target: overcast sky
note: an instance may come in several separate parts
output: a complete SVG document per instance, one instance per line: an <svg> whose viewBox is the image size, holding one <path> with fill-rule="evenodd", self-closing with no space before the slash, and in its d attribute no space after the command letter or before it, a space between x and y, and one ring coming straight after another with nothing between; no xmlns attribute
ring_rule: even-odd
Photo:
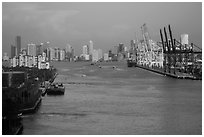
<svg viewBox="0 0 204 137"><path fill-rule="evenodd" d="M15 43L15 37L20 34L22 41L22 47L25 48L28 43L32 42L38 44L49 40L52 47L57 47L64 48L67 43L73 46L77 55L82 54L82 46L89 43L90 39L93 41L95 49L101 48L104 52L116 45L123 42L126 46L130 46L130 40L135 38L142 39L142 36L140 28L146 22L150 36L154 41L159 41L160 39L159 29L170 24L171 26L174 37L179 40L181 34L185 33L189 34L189 41L194 43L200 47L202 47L202 3L152 3L148 2L144 3L140 3L136 2L132 3L119 2L109 3L81 3L83 2L73 3L68 2L66 3L12 3L11 2L7 3L3 2L2 7L2 51L7 52L10 56L10 45Z"/></svg>

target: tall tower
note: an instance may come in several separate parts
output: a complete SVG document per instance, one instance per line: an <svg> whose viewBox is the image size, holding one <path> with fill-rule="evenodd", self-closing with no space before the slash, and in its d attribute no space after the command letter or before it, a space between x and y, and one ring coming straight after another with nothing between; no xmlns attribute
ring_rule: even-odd
<svg viewBox="0 0 204 137"><path fill-rule="evenodd" d="M118 51L119 53L123 53L124 51L124 44L122 43L120 43L118 47Z"/></svg>
<svg viewBox="0 0 204 137"><path fill-rule="evenodd" d="M83 48L83 55L88 55L89 50L88 49L88 45L84 45Z"/></svg>
<svg viewBox="0 0 204 137"><path fill-rule="evenodd" d="M16 47L12 45L11 46L11 57L12 59L15 55L16 57Z"/></svg>
<svg viewBox="0 0 204 137"><path fill-rule="evenodd" d="M112 53L115 55L119 54L118 53L119 46L115 45L113 48Z"/></svg>
<svg viewBox="0 0 204 137"><path fill-rule="evenodd" d="M17 56L20 54L21 50L21 36L16 36L16 42L17 52Z"/></svg>
<svg viewBox="0 0 204 137"><path fill-rule="evenodd" d="M102 50L100 49L98 49L98 59L102 59L103 57Z"/></svg>
<svg viewBox="0 0 204 137"><path fill-rule="evenodd" d="M93 41L90 40L89 43L89 54L92 55L93 53Z"/></svg>
<svg viewBox="0 0 204 137"><path fill-rule="evenodd" d="M43 51L43 46L41 45L36 45L36 55L42 55Z"/></svg>
<svg viewBox="0 0 204 137"><path fill-rule="evenodd" d="M27 47L27 54L31 56L36 56L36 45L31 43L32 44L28 44Z"/></svg>
<svg viewBox="0 0 204 137"><path fill-rule="evenodd" d="M131 44L130 48L133 52L135 49L136 41L135 40L131 40Z"/></svg>
<svg viewBox="0 0 204 137"><path fill-rule="evenodd" d="M72 47L70 44L67 44L65 48L66 54L67 52L71 53Z"/></svg>
<svg viewBox="0 0 204 137"><path fill-rule="evenodd" d="M92 62L97 62L99 59L98 52L99 51L94 49L93 52L92 58Z"/></svg>

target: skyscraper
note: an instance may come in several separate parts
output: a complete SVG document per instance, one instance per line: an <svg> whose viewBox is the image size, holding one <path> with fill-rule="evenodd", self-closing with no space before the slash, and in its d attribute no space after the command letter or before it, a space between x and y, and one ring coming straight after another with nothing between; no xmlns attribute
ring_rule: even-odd
<svg viewBox="0 0 204 137"><path fill-rule="evenodd" d="M108 53L104 53L104 61L108 61L109 59L109 54Z"/></svg>
<svg viewBox="0 0 204 137"><path fill-rule="evenodd" d="M11 57L12 59L15 55L16 57L16 47L12 45L11 46Z"/></svg>
<svg viewBox="0 0 204 137"><path fill-rule="evenodd" d="M112 52L115 56L116 55L118 54L118 46L114 46Z"/></svg>
<svg viewBox="0 0 204 137"><path fill-rule="evenodd" d="M27 54L31 56L36 56L36 45L34 44L28 44L27 47Z"/></svg>
<svg viewBox="0 0 204 137"><path fill-rule="evenodd" d="M36 55L42 55L43 51L43 46L41 45L36 45Z"/></svg>
<svg viewBox="0 0 204 137"><path fill-rule="evenodd" d="M136 46L135 48L136 44L136 41L135 40L131 40L130 51L130 53L134 53Z"/></svg>
<svg viewBox="0 0 204 137"><path fill-rule="evenodd" d="M21 50L21 36L16 36L16 42L17 52L17 56L20 54Z"/></svg>
<svg viewBox="0 0 204 137"><path fill-rule="evenodd" d="M83 55L88 55L89 54L88 45L84 45L83 48Z"/></svg>
<svg viewBox="0 0 204 137"><path fill-rule="evenodd" d="M3 61L5 61L9 60L9 58L6 52L5 52L3 57Z"/></svg>
<svg viewBox="0 0 204 137"><path fill-rule="evenodd" d="M99 60L103 58L102 50L100 49L98 49L98 58Z"/></svg>
<svg viewBox="0 0 204 137"><path fill-rule="evenodd" d="M93 53L93 43L90 39L89 44L89 55L92 55Z"/></svg>
<svg viewBox="0 0 204 137"><path fill-rule="evenodd" d="M69 52L71 53L72 47L70 44L67 44L65 48L66 53Z"/></svg>
<svg viewBox="0 0 204 137"><path fill-rule="evenodd" d="M118 49L118 53L123 53L124 51L124 44L122 43L120 43Z"/></svg>
<svg viewBox="0 0 204 137"><path fill-rule="evenodd" d="M22 54L23 55L27 55L27 50L28 49L24 48L21 50Z"/></svg>
<svg viewBox="0 0 204 137"><path fill-rule="evenodd" d="M65 59L65 49L60 49L59 52L60 53L59 60L61 61Z"/></svg>
<svg viewBox="0 0 204 137"><path fill-rule="evenodd" d="M55 54L55 60L59 60L60 58L60 51L59 53L60 49L57 47L54 48Z"/></svg>
<svg viewBox="0 0 204 137"><path fill-rule="evenodd" d="M71 54L71 58L74 58L74 49L72 47Z"/></svg>
<svg viewBox="0 0 204 137"><path fill-rule="evenodd" d="M74 54L72 53L73 51L73 49L71 45L69 44L67 44L65 48L65 59L70 61L71 59L72 61L71 57L72 59Z"/></svg>
<svg viewBox="0 0 204 137"><path fill-rule="evenodd" d="M188 38L189 40L188 34L183 34L180 36L180 40L182 45L186 45L186 48L189 48L189 42Z"/></svg>
<svg viewBox="0 0 204 137"><path fill-rule="evenodd" d="M49 47L49 58L50 60L54 60L55 56L55 50L53 48Z"/></svg>
<svg viewBox="0 0 204 137"><path fill-rule="evenodd" d="M98 54L98 50L95 50L94 48L92 58L92 62L97 62L99 59Z"/></svg>

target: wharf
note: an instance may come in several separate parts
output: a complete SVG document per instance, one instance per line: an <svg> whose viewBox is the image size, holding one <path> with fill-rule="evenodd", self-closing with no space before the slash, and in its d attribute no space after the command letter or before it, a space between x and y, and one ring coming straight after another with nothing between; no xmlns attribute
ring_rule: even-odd
<svg viewBox="0 0 204 137"><path fill-rule="evenodd" d="M186 73L177 72L176 74L169 73L167 72L163 72L163 71L152 68L150 68L138 65L136 65L134 66L140 68L150 71L163 75L168 76L174 78L181 79L185 79L198 80L202 80L202 78L197 77L190 75Z"/></svg>
<svg viewBox="0 0 204 137"><path fill-rule="evenodd" d="M21 109L18 111L24 114L32 113L36 111L40 105L42 100L41 96L40 96L35 103L33 107L32 107Z"/></svg>
<svg viewBox="0 0 204 137"><path fill-rule="evenodd" d="M14 134L11 135L21 135L23 131L23 125L21 124L16 130L14 133Z"/></svg>

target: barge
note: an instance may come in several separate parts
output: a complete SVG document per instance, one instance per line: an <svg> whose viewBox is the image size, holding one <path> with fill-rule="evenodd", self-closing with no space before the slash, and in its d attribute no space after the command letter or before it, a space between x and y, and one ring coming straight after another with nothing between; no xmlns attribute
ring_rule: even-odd
<svg viewBox="0 0 204 137"><path fill-rule="evenodd" d="M62 83L53 83L50 85L50 88L49 86L46 92L47 92L47 95L64 95L65 91L65 88Z"/></svg>

